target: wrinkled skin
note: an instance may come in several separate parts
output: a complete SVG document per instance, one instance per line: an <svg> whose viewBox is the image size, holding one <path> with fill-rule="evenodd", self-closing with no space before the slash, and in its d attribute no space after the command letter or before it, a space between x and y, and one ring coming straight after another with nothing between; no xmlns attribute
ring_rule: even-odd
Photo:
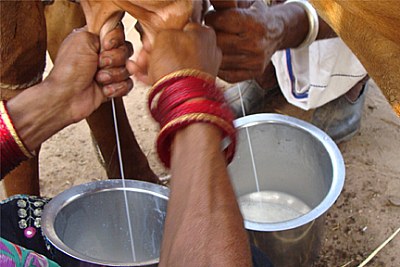
<svg viewBox="0 0 400 267"><path fill-rule="evenodd" d="M262 0L257 0L248 8L229 9L215 12L209 12L206 16L206 24L214 28L217 34L217 40L218 46L223 50L223 59L219 73L219 77L229 82L237 82L257 77L263 73L273 53L280 48L283 38L284 26L283 22L277 17L268 14L268 8Z"/></svg>
<svg viewBox="0 0 400 267"><path fill-rule="evenodd" d="M231 266L244 267L251 266L251 258L249 241L243 225L243 221L227 171L227 162L220 146L222 138L221 130L213 124L203 123L193 123L177 130L176 134L172 136L173 142L171 146L171 191L165 225L159 266L189 267L206 266ZM222 56L220 49L216 45L216 36L212 29L195 24L187 24L183 31L171 30L160 32L156 37L151 50L140 56L147 56L140 62L148 62L146 71L151 83L172 72L186 68L197 69L216 77ZM132 69L131 64L127 64L127 68L134 74L136 67Z"/></svg>

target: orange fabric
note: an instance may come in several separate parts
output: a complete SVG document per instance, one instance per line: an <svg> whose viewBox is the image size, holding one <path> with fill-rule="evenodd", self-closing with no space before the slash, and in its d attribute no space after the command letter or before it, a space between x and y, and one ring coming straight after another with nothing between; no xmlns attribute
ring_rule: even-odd
<svg viewBox="0 0 400 267"><path fill-rule="evenodd" d="M347 0L309 0L316 9L321 18L325 20L342 39L359 59L367 70L369 74L379 86L396 113L400 118L400 9L400 0L373 1Z"/></svg>

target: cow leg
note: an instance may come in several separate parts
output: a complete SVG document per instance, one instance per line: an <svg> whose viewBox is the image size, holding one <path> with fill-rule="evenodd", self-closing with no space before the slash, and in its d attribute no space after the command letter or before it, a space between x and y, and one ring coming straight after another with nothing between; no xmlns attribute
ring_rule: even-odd
<svg viewBox="0 0 400 267"><path fill-rule="evenodd" d="M55 0L54 3L45 7L45 13L47 33L47 49L52 60L54 62L59 48L64 39L70 34L73 29L82 27L86 24L85 17L83 13L82 9L79 4L73 3L67 0Z"/></svg>
<svg viewBox="0 0 400 267"><path fill-rule="evenodd" d="M39 196L40 195L38 162L38 158L37 156L33 158L26 161L22 163L15 169L3 178L3 183L5 190L7 196L10 196L18 194L23 194L34 195Z"/></svg>
<svg viewBox="0 0 400 267"><path fill-rule="evenodd" d="M122 161L124 170L124 174L126 178L146 181L156 183L158 182L158 178L150 168L148 161L137 142L133 132L130 126L123 102L122 98L115 98L115 104L119 134L121 146ZM121 178L114 126L114 122L112 114L112 109L111 102L106 102L99 107L94 113L87 118L87 121L94 137L97 142L104 159L106 171L109 178Z"/></svg>

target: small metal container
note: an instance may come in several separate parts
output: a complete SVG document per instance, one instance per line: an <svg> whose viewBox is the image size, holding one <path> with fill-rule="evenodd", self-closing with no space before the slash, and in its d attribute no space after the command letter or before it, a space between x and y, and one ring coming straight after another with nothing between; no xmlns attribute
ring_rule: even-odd
<svg viewBox="0 0 400 267"><path fill-rule="evenodd" d="M169 189L163 186L139 181L125 180L125 194L122 180L103 180L80 185L71 188L54 197L45 207L42 218L42 225L43 233L53 246L65 255L72 262L68 266L157 266L159 259L163 229L169 193ZM130 227L132 231L133 243L131 243L125 196L127 200L130 219Z"/></svg>
<svg viewBox="0 0 400 267"><path fill-rule="evenodd" d="M311 266L319 252L323 235L324 215L337 199L344 185L345 169L342 156L336 145L327 134L309 123L287 116L275 114L256 114L237 119L234 123L238 130L238 145L236 155L229 167L231 178L244 219L245 227L248 231L251 241L269 256L275 267L288 267ZM254 156L254 163L251 158L250 146ZM254 168L257 174L257 182L254 173Z"/></svg>

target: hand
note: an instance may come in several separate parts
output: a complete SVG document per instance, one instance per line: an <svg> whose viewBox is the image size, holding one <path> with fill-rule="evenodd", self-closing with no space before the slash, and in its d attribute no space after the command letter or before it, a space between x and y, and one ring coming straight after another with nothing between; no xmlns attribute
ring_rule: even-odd
<svg viewBox="0 0 400 267"><path fill-rule="evenodd" d="M106 34L103 42L104 50L99 57L100 44L97 36L86 31L84 27L71 33L62 44L60 48L52 70L44 83L52 87L58 96L55 100L65 105L71 119L75 122L87 117L105 101L111 96L122 96L129 92L133 85L125 68L121 67L131 53L130 48L126 45L122 45L123 35L121 29L117 29ZM106 85L102 91L99 85L94 79L99 65L102 68L97 75L97 80Z"/></svg>
<svg viewBox="0 0 400 267"><path fill-rule="evenodd" d="M99 70L96 75L96 80L99 84L103 85L102 89L106 97L117 97L126 95L133 87L133 83L129 76L130 75L125 66L126 62L133 53L133 48L130 42L125 41L124 29L122 24L119 24L115 29L106 34L101 42L101 51L99 59Z"/></svg>
<svg viewBox="0 0 400 267"><path fill-rule="evenodd" d="M144 82L151 85L164 76L175 71L188 68L192 69L196 69L210 74L216 77L220 64L222 55L220 50L217 46L215 33L212 29L193 23L189 23L184 27L183 31L177 30L165 30L156 35L152 48L149 47L148 42L144 42L144 48L135 62L131 61L127 63L127 67L130 73L135 75Z"/></svg>
<svg viewBox="0 0 400 267"><path fill-rule="evenodd" d="M248 8L236 8L214 11L206 15L206 24L214 28L216 32L218 46L222 49L223 55L222 63L218 76L229 82L237 82L254 78L262 74L273 53L280 47L284 33L284 25L279 16L275 16L274 13L270 12L266 4L261 0L257 0Z"/></svg>
<svg viewBox="0 0 400 267"><path fill-rule="evenodd" d="M34 150L43 142L61 129L86 117L99 107L107 98L94 78L99 65L99 56L100 44L98 36L88 32L83 28L73 32L65 39L60 48L52 70L49 75L44 81L25 90L9 101L7 106L15 128L29 150ZM104 51L100 60L102 66L107 69L112 70L121 64L123 57L121 51L125 51L121 46L121 41L111 41L122 37L121 30L111 31L104 41ZM121 79L127 82L124 75L115 75L115 72L111 71L111 78L109 85L113 86L114 82L121 83ZM114 94L126 94L130 87L118 91ZM120 48L112 52L113 43ZM110 62L103 59L107 56L112 58Z"/></svg>

